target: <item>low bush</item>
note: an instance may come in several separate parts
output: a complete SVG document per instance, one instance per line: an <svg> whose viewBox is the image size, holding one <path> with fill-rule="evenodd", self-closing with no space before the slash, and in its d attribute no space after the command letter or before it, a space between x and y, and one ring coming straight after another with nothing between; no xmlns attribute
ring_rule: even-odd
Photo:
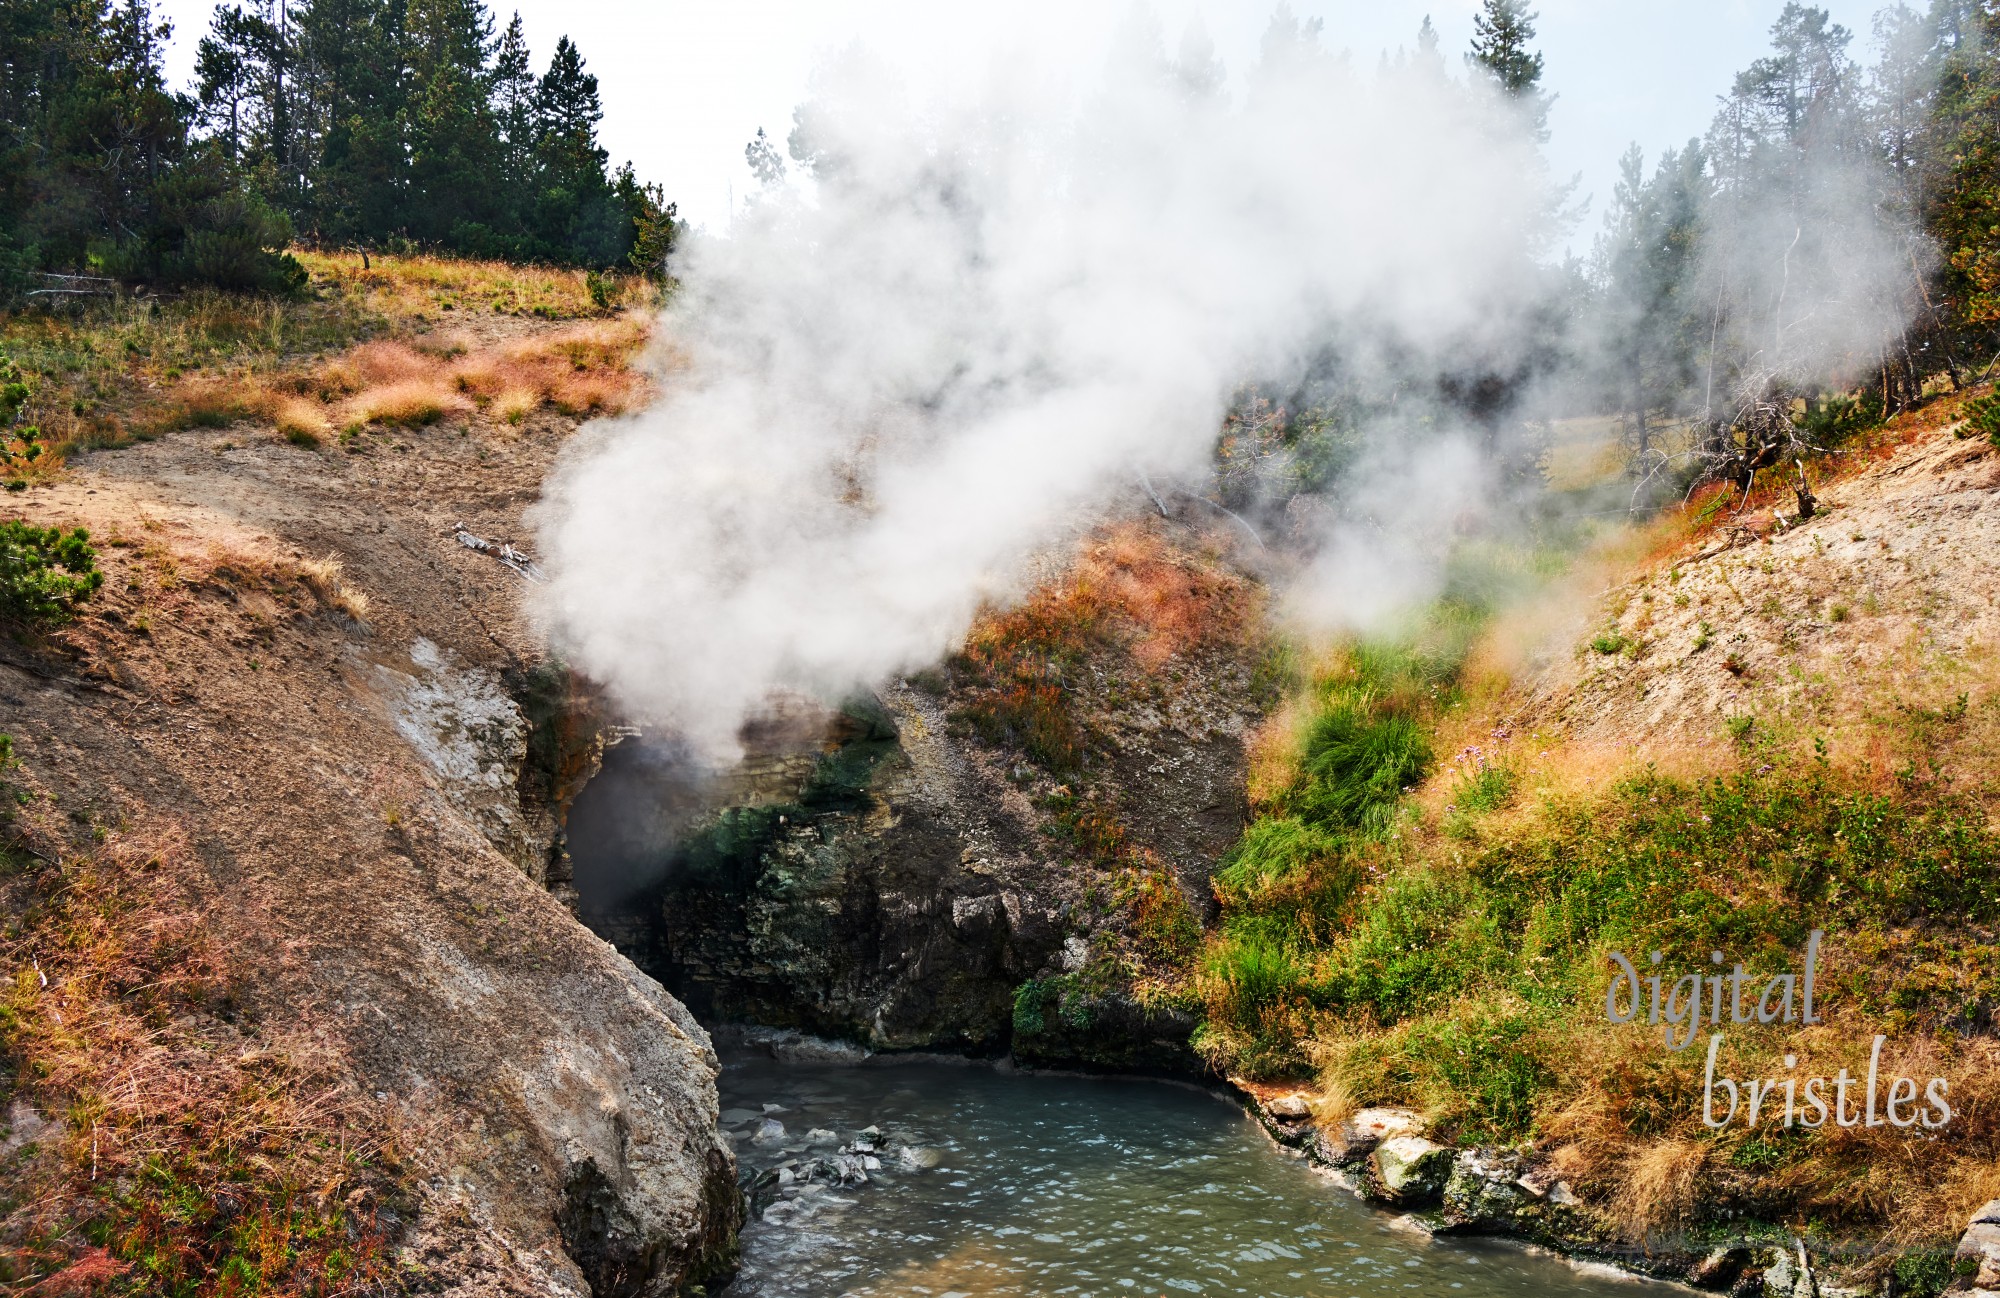
<svg viewBox="0 0 2000 1298"><path fill-rule="evenodd" d="M2000 445L2000 395L1990 394L1968 402L1964 408L1965 428Z"/></svg>
<svg viewBox="0 0 2000 1298"><path fill-rule="evenodd" d="M38 528L21 520L0 523L0 615L29 621L60 622L69 619L78 605L96 593L103 581L86 529Z"/></svg>

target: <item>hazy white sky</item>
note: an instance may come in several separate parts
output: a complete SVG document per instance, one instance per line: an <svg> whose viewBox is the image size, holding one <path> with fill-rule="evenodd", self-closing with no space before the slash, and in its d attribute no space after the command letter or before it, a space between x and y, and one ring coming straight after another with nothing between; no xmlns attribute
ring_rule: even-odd
<svg viewBox="0 0 2000 1298"><path fill-rule="evenodd" d="M739 204L750 183L742 147L760 125L781 142L817 61L856 40L921 81L931 71L1004 61L1023 44L1056 51L1089 68L1110 28L1132 14L1133 0L1019 0L979 6L918 0L499 0L502 24L517 3L539 60L545 62L559 35L570 34L599 78L605 107L602 140L616 162L630 159L644 178L661 181L684 215L711 228L727 223L732 186ZM1546 57L1545 84L1560 95L1551 117L1550 157L1559 175L1581 174L1580 194L1594 198L1575 245L1584 248L1598 223L1623 148L1636 139L1650 156L1703 131L1733 74L1762 52L1782 0L1541 0L1539 45ZM1478 0L1293 0L1297 14L1323 19L1326 45L1350 50L1365 67L1383 51L1409 44L1427 12L1453 56L1465 49ZM1203 23L1237 85L1249 67L1276 0L1161 0L1151 6L1173 47L1191 18ZM191 75L194 45L213 12L213 0L155 0L157 11L177 26L169 66L178 85ZM1868 57L1873 5L1834 0L1824 7L1856 33L1855 53Z"/></svg>

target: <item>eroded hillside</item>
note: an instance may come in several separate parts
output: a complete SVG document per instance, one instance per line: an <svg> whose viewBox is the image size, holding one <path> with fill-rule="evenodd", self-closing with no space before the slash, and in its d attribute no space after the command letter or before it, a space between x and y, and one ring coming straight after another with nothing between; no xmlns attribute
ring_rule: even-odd
<svg viewBox="0 0 2000 1298"><path fill-rule="evenodd" d="M63 1273L69 1282L149 1272L170 1285L237 1271L276 1291L311 1289L330 1279L471 1293L665 1293L727 1267L741 1210L732 1157L715 1132L714 1056L705 1033L676 1001L577 923L549 885L562 883L559 818L597 742L521 613L529 580L499 547L524 536L522 513L580 413L631 389L636 322L546 321L491 313L444 330L296 359L254 376L240 406L121 450L83 454L7 501L33 524L90 530L105 584L68 625L15 635L0 666L0 726L11 738L7 1025L14 1077L7 1144L9 1280ZM199 392L246 390L243 377L188 376Z"/></svg>

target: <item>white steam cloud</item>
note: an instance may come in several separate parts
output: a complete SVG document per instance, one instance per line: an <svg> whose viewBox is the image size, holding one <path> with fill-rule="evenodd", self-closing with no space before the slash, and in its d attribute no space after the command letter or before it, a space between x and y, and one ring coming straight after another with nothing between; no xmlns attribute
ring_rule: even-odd
<svg viewBox="0 0 2000 1298"><path fill-rule="evenodd" d="M934 661L963 634L981 599L1009 594L1021 561L1143 473L1169 479L1203 472L1231 392L1247 377L1294 373L1307 351L1337 338L1347 364L1443 367L1512 354L1544 278L1529 253L1549 219L1549 188L1530 133L1502 99L1422 56L1363 72L1279 25L1242 96L1228 96L1198 35L1171 61L1141 34L1085 95L1012 59L919 106L866 57L851 53L823 74L804 115L818 159L815 185L769 193L726 236L692 239L674 268L684 287L659 331L677 362L656 405L586 430L553 480L538 519L549 584L543 611L561 649L635 718L672 726L713 756L731 752L739 723L778 686L829 695ZM1357 621L1421 593L1431 577L1418 538L1480 493L1477 458L1447 436L1435 464L1389 453L1371 491L1386 526L1335 528L1300 606ZM1422 509L1422 493L1442 481L1458 500Z"/></svg>

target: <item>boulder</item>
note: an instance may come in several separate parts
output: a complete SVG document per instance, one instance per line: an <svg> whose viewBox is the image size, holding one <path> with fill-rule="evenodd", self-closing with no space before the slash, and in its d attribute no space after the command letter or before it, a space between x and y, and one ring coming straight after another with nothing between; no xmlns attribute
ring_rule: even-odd
<svg viewBox="0 0 2000 1298"><path fill-rule="evenodd" d="M1417 1203L1435 1199L1440 1195L1452 1173L1454 1162L1451 1152L1419 1136L1399 1134L1382 1141L1370 1157L1371 1187L1383 1196L1399 1202Z"/></svg>
<svg viewBox="0 0 2000 1298"><path fill-rule="evenodd" d="M1415 1112L1405 1109L1384 1107L1359 1110L1336 1127L1315 1131L1311 1144L1311 1152L1322 1161L1338 1166L1354 1164L1366 1158L1389 1137L1420 1133L1423 1121Z"/></svg>
<svg viewBox="0 0 2000 1298"><path fill-rule="evenodd" d="M1954 1261L1964 1266L1974 1267L1973 1284L1978 1289L2000 1289L2000 1222L1982 1220L1996 1205L1990 1204L1976 1213L1961 1238L1954 1253Z"/></svg>
<svg viewBox="0 0 2000 1298"><path fill-rule="evenodd" d="M1455 1230L1481 1233L1506 1231L1515 1225L1524 1214L1538 1209L1541 1205L1518 1184L1522 1167L1519 1156L1500 1151L1466 1150L1457 1154L1442 1195L1444 1225Z"/></svg>

